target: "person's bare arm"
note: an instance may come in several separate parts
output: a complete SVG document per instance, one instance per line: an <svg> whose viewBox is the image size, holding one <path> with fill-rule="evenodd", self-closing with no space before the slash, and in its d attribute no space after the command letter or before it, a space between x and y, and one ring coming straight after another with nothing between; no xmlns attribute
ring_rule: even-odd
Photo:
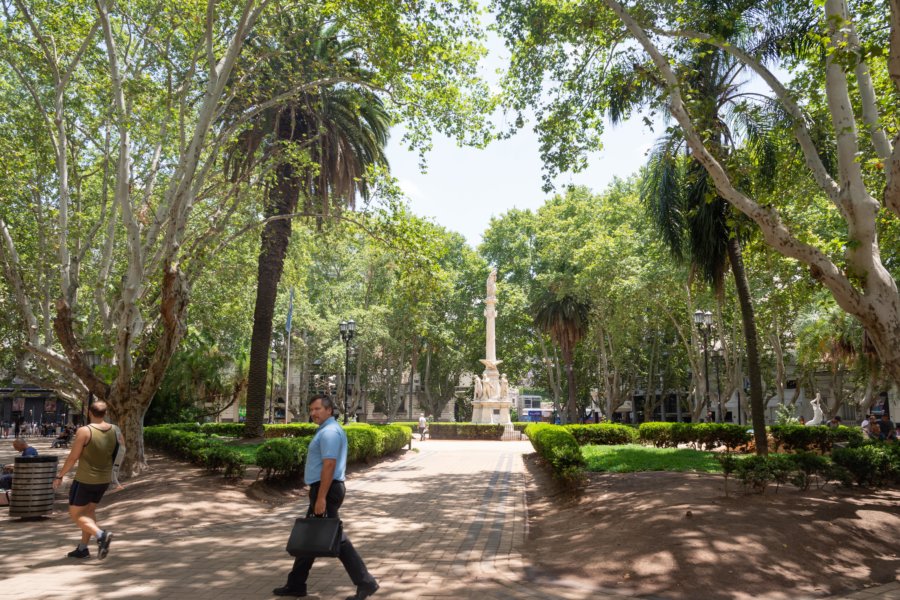
<svg viewBox="0 0 900 600"><path fill-rule="evenodd" d="M326 513L326 498L331 485L333 481L336 468L336 459L323 459L323 464L320 476L320 485L314 509L314 514L318 516Z"/></svg>
<svg viewBox="0 0 900 600"><path fill-rule="evenodd" d="M62 468L53 482L53 489L58 488L63 477L72 469L82 453L84 448L90 439L91 435L88 427L80 427L76 433L75 440L71 450Z"/></svg>

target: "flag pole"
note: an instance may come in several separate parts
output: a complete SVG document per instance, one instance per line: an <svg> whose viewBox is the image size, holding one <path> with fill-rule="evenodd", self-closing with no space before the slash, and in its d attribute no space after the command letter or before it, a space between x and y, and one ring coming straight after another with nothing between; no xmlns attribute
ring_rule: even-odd
<svg viewBox="0 0 900 600"><path fill-rule="evenodd" d="M290 399L290 368L291 346L291 332L294 290L291 287L290 294L290 300L286 326L286 335L287 341L286 350L285 373L285 423L289 423Z"/></svg>

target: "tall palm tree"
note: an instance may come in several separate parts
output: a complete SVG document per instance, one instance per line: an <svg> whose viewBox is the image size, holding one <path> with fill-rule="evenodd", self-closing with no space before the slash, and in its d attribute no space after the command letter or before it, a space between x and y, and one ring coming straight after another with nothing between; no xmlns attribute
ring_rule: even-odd
<svg viewBox="0 0 900 600"><path fill-rule="evenodd" d="M651 156L641 192L657 228L673 255L679 259L687 259L715 289L720 291L729 265L733 276L742 315L750 383L750 406L757 452L764 456L767 452L763 395L755 315L742 253L741 219L726 201L717 194L707 172L691 153L678 130L663 137ZM705 48L691 50L680 70L685 86L691 88L698 128L706 139L707 145L719 160L725 160L736 145L734 130L743 127L750 134L744 102L751 94L743 93L738 82L742 65L721 50ZM742 19L754 7L743 0L701 0L697 16L701 30L712 31L720 38L734 40L747 35L746 21ZM797 32L791 32L781 37L771 35L758 40L755 51L759 55L772 55L774 47ZM763 142L755 146L765 152L769 149Z"/></svg>
<svg viewBox="0 0 900 600"><path fill-rule="evenodd" d="M297 213L301 199L303 212L315 216L319 222L346 206L353 206L357 195L368 197L367 172L371 166L388 164L384 153L391 119L381 99L369 83L374 77L355 56L358 50L352 39L330 25L313 32L285 14L283 48L262 48L259 53L269 55L268 77L255 87L274 97L282 95L286 81L293 85L298 81L330 81L296 95L264 112L240 138L230 158L230 171L241 171L256 165L260 152L276 161L273 182L267 192L265 215L270 220L262 231L247 389L246 437L262 436L267 382L267 368L277 290L291 233L291 215Z"/></svg>
<svg viewBox="0 0 900 600"><path fill-rule="evenodd" d="M539 298L531 308L535 324L540 329L551 336L552 340L559 345L567 374L568 393L567 408L567 422L572 423L577 422L578 414L574 370L574 354L576 346L586 333L588 325L590 306L575 296L568 293L559 297L552 289Z"/></svg>

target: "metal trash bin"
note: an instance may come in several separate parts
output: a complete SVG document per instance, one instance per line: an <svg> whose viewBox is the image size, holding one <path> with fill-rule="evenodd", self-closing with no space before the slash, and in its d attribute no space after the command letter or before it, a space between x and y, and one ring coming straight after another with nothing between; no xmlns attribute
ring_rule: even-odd
<svg viewBox="0 0 900 600"><path fill-rule="evenodd" d="M55 495L52 485L58 469L58 456L37 456L35 457L16 457L9 513L11 517L29 518L45 516L52 512Z"/></svg>

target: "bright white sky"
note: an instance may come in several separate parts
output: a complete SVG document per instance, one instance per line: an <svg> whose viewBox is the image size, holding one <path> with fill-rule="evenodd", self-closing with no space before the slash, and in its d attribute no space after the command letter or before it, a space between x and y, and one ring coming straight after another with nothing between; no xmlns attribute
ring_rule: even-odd
<svg viewBox="0 0 900 600"><path fill-rule="evenodd" d="M431 218L448 229L462 233L473 247L478 245L491 217L498 216L512 208L538 208L548 196L542 190L542 171L537 136L526 127L514 138L494 143L483 150L458 147L454 141L444 138L434 140L434 147L427 157L427 174L420 173L417 153L407 151L399 142L400 135L390 141L387 153L392 173L409 199L413 213ZM578 174L566 174L556 179L557 189L569 184L585 185L598 192L604 189L615 176L626 177L637 171L647 160L646 152L653 143L654 135L646 130L640 116L615 128L607 128L603 137L604 149L590 158L589 168Z"/></svg>
<svg viewBox="0 0 900 600"><path fill-rule="evenodd" d="M454 141L441 137L433 140L433 150L427 155L427 174L420 173L418 154L408 151L400 142L403 132L395 130L387 150L392 174L399 180L401 187L409 198L413 212L421 216L430 217L446 228L462 233L473 247L478 245L491 217L500 215L512 208L538 208L548 196L542 190L542 168L537 137L531 130L533 122L527 124L514 138L494 143L484 150L458 147ZM637 171L646 161L646 155L656 136L647 130L639 116L617 127L607 127L603 137L604 149L592 156L588 169L578 174L564 174L556 180L557 189L569 184L585 185L598 192L603 190L615 176L626 177ZM496 70L506 67L509 55L499 38L490 33L487 45L489 52L482 67L482 76L493 85L499 81Z"/></svg>

